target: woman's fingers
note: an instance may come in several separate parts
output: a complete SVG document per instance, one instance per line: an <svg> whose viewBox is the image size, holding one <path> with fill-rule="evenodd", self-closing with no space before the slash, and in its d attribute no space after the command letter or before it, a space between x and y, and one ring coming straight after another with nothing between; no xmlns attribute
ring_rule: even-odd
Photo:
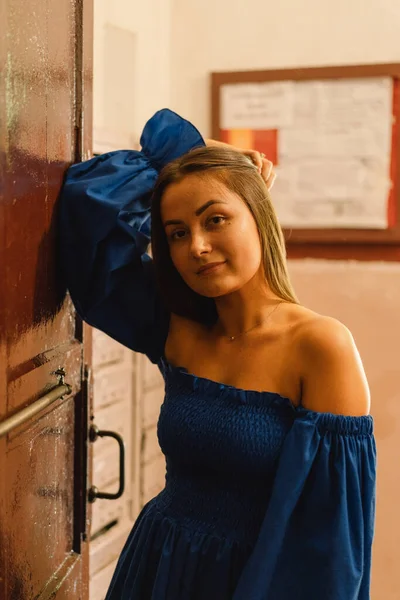
<svg viewBox="0 0 400 600"><path fill-rule="evenodd" d="M249 158L258 169L261 172L263 166L263 162L264 154L261 153L255 150L247 149L240 149L236 148L236 150L237 150Z"/></svg>
<svg viewBox="0 0 400 600"><path fill-rule="evenodd" d="M266 185L268 190L272 190L270 189L272 188L276 178L276 174L273 170L272 172L267 181L266 180Z"/></svg>
<svg viewBox="0 0 400 600"><path fill-rule="evenodd" d="M267 159L263 159L263 166L261 172L261 174L266 184L268 190L271 190L272 187L276 178L276 174L274 170L273 169L273 163Z"/></svg>
<svg viewBox="0 0 400 600"><path fill-rule="evenodd" d="M273 169L273 163L265 157L264 153L254 150L242 150L242 153L249 157L258 169L266 184L269 191L273 185L276 178L276 174Z"/></svg>
<svg viewBox="0 0 400 600"><path fill-rule="evenodd" d="M255 165L259 170L261 172L262 172L264 159L264 155L258 151L252 150L250 156L250 157Z"/></svg>
<svg viewBox="0 0 400 600"><path fill-rule="evenodd" d="M273 163L267 159L263 157L262 163L261 174L264 180L267 182L271 175L273 170Z"/></svg>

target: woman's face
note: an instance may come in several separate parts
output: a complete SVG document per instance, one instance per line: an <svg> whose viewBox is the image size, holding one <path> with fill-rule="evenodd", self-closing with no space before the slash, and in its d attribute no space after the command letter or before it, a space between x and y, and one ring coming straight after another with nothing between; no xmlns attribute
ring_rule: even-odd
<svg viewBox="0 0 400 600"><path fill-rule="evenodd" d="M212 176L188 175L183 180L167 187L161 202L161 216L168 242L173 263L187 285L199 294L214 298L237 291L253 278L256 274L262 272L262 250L256 223L248 207L241 198ZM206 268L213 263L213 268Z"/></svg>

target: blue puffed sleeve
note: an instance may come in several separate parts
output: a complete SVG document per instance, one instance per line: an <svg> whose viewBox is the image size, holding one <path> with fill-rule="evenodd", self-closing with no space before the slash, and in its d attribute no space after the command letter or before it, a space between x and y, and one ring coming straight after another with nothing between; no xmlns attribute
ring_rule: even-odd
<svg viewBox="0 0 400 600"><path fill-rule="evenodd" d="M256 545L245 567L234 596L235 600L369 600L371 549L374 530L376 450L371 416L351 417L310 411L300 407L297 412L295 421L286 439L280 458L273 490Z"/></svg>
<svg viewBox="0 0 400 600"><path fill-rule="evenodd" d="M61 264L67 286L76 309L83 320L106 333L131 349L147 354L153 362L157 362L163 351L169 324L169 314L156 290L152 260L146 252L150 241L151 229L150 205L151 195L160 170L169 162L196 147L205 145L201 135L193 125L170 110L164 109L155 114L145 125L141 138L142 151L125 150L110 152L71 166L67 172L59 199L59 245Z"/></svg>

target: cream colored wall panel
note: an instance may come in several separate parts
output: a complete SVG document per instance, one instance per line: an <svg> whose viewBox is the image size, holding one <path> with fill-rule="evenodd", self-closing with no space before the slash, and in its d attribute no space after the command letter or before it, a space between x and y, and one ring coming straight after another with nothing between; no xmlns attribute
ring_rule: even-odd
<svg viewBox="0 0 400 600"><path fill-rule="evenodd" d="M131 522L123 522L113 527L92 541L90 545L90 571L93 575L102 570L110 564L115 562L118 558L131 530L132 526Z"/></svg>
<svg viewBox="0 0 400 600"><path fill-rule="evenodd" d="M143 466L143 494L142 499L143 505L159 493L165 487L165 461L164 456L160 453L158 457L150 464Z"/></svg>
<svg viewBox="0 0 400 600"><path fill-rule="evenodd" d="M130 360L126 357L128 353L126 348L99 330L93 329L93 358L92 363L94 369L106 364L120 362L121 364L125 360Z"/></svg>
<svg viewBox="0 0 400 600"><path fill-rule="evenodd" d="M115 561L109 565L99 572L92 576L90 583L89 600L104 600L105 596L117 563L117 561Z"/></svg>
<svg viewBox="0 0 400 600"><path fill-rule="evenodd" d="M95 412L94 424L101 430L110 430L115 432L122 436L125 442L126 446L130 446L131 426L131 402L128 398L128 400L109 406ZM99 438L94 443L95 453L108 452L110 447L118 447L116 440L109 438Z"/></svg>
<svg viewBox="0 0 400 600"><path fill-rule="evenodd" d="M158 367L145 357L143 357L142 365L143 373L143 384L146 390L151 388L158 387L164 390L164 381L162 376Z"/></svg>
<svg viewBox="0 0 400 600"><path fill-rule="evenodd" d="M160 452L160 448L157 436L157 425L156 425L146 430L143 436L142 464L146 465L155 460L159 456Z"/></svg>
<svg viewBox="0 0 400 600"><path fill-rule="evenodd" d="M96 369L94 373L94 384L93 388L94 400L94 407L96 411L111 404L125 400L131 401L132 393L132 369L123 363L122 368L120 363L116 363L100 369Z"/></svg>
<svg viewBox="0 0 400 600"><path fill-rule="evenodd" d="M100 154L111 151L111 149L118 150L122 148L129 149L140 150L140 145L137 137L124 131L119 131L117 132L111 129L107 129L96 127L93 128L93 153Z"/></svg>
<svg viewBox="0 0 400 600"><path fill-rule="evenodd" d="M164 395L164 389L159 387L158 387L151 390L152 391L143 392L142 397L142 427L145 429L154 425L158 420L159 415L160 411L160 407L163 401Z"/></svg>
<svg viewBox="0 0 400 600"><path fill-rule="evenodd" d="M93 112L94 128L110 128L110 122L117 131L127 131L140 134L144 123L155 111L170 104L170 30L171 0L146 0L146 2L134 0L95 0L94 5L94 45ZM116 85L123 109L119 112L110 100L116 95L110 87L110 80ZM120 41L117 36L120 29L122 33ZM109 44L114 46L111 50Z"/></svg>
<svg viewBox="0 0 400 600"><path fill-rule="evenodd" d="M132 103L135 97L136 77L137 34L130 29L129 25L117 26L107 22L104 27L104 43L107 50L103 56L102 64L104 71L104 80L107 84L107 92L103 96L104 109L107 121L107 127L115 132L127 130L127 124L132 123L133 108Z"/></svg>
<svg viewBox="0 0 400 600"><path fill-rule="evenodd" d="M106 450L100 449L100 445L95 442L93 449L93 463L92 480L94 485L101 490L112 483L119 480L119 447L113 439L114 445L108 444ZM128 470L126 465L126 471Z"/></svg>
<svg viewBox="0 0 400 600"><path fill-rule="evenodd" d="M127 520L129 512L127 499L124 494L120 499L116 500L98 499L92 504L92 514L91 537L105 527L116 521L122 522ZM109 493L115 493L118 488L118 483L116 482L102 489L101 491Z"/></svg>

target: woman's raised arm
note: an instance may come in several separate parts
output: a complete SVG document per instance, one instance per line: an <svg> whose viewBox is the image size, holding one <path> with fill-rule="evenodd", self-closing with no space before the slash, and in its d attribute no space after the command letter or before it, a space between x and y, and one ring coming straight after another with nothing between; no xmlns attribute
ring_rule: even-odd
<svg viewBox="0 0 400 600"><path fill-rule="evenodd" d="M62 268L66 283L77 312L89 324L101 330L129 348L146 354L156 363L163 352L169 324L169 315L156 289L152 261L146 252L150 241L151 230L150 204L152 191L160 169L167 163L195 147L204 145L203 139L194 126L171 111L165 109L156 113L146 124L141 139L142 151L124 150L103 154L85 162L73 165L68 169L59 200L59 237Z"/></svg>

